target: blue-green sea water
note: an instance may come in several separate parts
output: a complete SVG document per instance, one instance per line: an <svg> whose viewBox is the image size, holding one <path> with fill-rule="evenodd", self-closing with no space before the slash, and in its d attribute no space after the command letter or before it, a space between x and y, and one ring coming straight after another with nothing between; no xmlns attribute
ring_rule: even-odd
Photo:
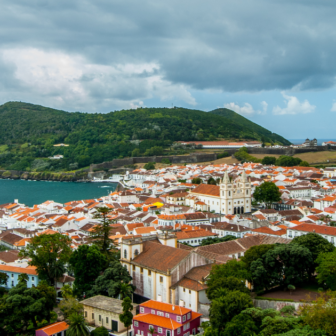
<svg viewBox="0 0 336 336"><path fill-rule="evenodd" d="M87 183L65 182L30 181L20 180L0 180L0 204L12 202L16 199L21 203L31 206L42 203L47 200L53 200L57 202L63 203L75 200L79 200L97 198L108 195L108 193L115 190L118 184L113 183Z"/></svg>

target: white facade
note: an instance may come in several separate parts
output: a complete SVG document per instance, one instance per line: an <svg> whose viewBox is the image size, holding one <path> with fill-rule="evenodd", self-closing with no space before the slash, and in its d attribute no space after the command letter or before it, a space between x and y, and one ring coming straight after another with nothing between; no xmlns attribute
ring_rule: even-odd
<svg viewBox="0 0 336 336"><path fill-rule="evenodd" d="M228 172L226 171L223 179L220 185L219 198L218 196L203 194L195 193L191 190L190 194L197 197L200 201L204 202L207 206L207 211L214 211L215 213L230 214L239 214L247 212L251 212L251 183L247 179L245 172L243 170L242 176L234 181L229 180Z"/></svg>

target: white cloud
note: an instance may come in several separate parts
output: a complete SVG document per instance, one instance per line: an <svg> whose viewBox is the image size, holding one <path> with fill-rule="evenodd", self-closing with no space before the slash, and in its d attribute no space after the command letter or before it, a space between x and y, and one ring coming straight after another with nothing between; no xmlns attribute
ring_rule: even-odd
<svg viewBox="0 0 336 336"><path fill-rule="evenodd" d="M315 105L311 105L308 100L305 100L301 103L296 96L289 96L282 92L283 97L285 98L284 102L286 105L286 107L282 108L278 106L274 107L273 110L273 114L277 115L281 115L292 114L290 115L299 114L305 114L314 112L314 111L316 107Z"/></svg>
<svg viewBox="0 0 336 336"><path fill-rule="evenodd" d="M263 110L254 110L254 109L251 104L247 103L246 103L242 106L240 106L236 104L233 102L225 104L224 103L224 107L232 110L236 112L237 113L244 115L259 114L266 114L268 106L268 105L264 100L262 103L261 101L262 109Z"/></svg>
<svg viewBox="0 0 336 336"><path fill-rule="evenodd" d="M21 48L19 49L7 49L2 52L2 59L5 63L13 66L15 70L14 77L20 84L21 89L12 95L10 100L30 101L31 97L39 96L39 100L31 102L58 108L95 112L108 111L112 109L133 108L144 106L144 99L158 98L163 101L169 101L169 105L173 101L181 100L190 105L196 105L196 101L184 84L174 84L164 79L160 72L160 65L156 63L128 63L108 65L94 64L82 56L53 51L45 51L34 48Z"/></svg>
<svg viewBox="0 0 336 336"><path fill-rule="evenodd" d="M332 112L336 112L336 103L335 101L332 105L331 110Z"/></svg>

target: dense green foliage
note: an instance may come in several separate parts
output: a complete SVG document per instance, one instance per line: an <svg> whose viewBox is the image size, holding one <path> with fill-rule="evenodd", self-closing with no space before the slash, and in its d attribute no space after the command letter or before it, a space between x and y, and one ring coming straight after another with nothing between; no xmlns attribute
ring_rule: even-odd
<svg viewBox="0 0 336 336"><path fill-rule="evenodd" d="M9 335L35 334L33 331L47 324L54 322L54 315L52 311L54 306L55 292L53 288L48 286L42 281L37 287L27 288L27 282L24 277L19 279L18 284L10 289L8 293L3 296L0 300L0 335Z"/></svg>
<svg viewBox="0 0 336 336"><path fill-rule="evenodd" d="M265 203L266 207L270 208L271 204L277 202L281 201L281 194L278 187L272 182L271 181L267 181L256 187L254 192L253 195L254 200L260 203Z"/></svg>
<svg viewBox="0 0 336 336"><path fill-rule="evenodd" d="M262 160L261 163L265 165L274 165L276 161L276 157L265 156Z"/></svg>
<svg viewBox="0 0 336 336"><path fill-rule="evenodd" d="M79 297L83 297L91 288L95 280L106 267L107 265L107 260L106 256L102 254L99 250L98 246L94 245L91 246L87 245L80 245L72 254L69 262L71 266L75 276L74 289L75 295Z"/></svg>
<svg viewBox="0 0 336 336"><path fill-rule="evenodd" d="M71 239L65 235L57 233L55 234L43 234L31 238L30 244L25 249L20 252L20 256L30 258L29 265L35 266L40 279L47 281L49 285L56 286L56 279L60 277L64 274L66 265L72 252L71 247Z"/></svg>
<svg viewBox="0 0 336 336"><path fill-rule="evenodd" d="M33 170L37 171L50 170L72 170L87 166L92 163L99 163L121 157L145 155L159 155L175 141L214 140L218 138L233 139L247 139L281 143L285 145L290 144L287 140L253 123L230 110L225 110L225 116L220 109L211 113L181 108L145 108L112 112L106 114L70 113L27 103L15 102L10 102L0 106L0 167L15 170ZM64 155L64 159L56 160L48 160L47 158L57 154ZM66 143L69 147L55 147L54 144Z"/></svg>
<svg viewBox="0 0 336 336"><path fill-rule="evenodd" d="M317 277L319 284L324 285L328 288L332 290L336 290L336 252L334 251L332 252L321 253L316 260L316 262L318 266L316 267Z"/></svg>
<svg viewBox="0 0 336 336"><path fill-rule="evenodd" d="M287 286L290 284L298 284L308 279L310 276L311 265L313 262L312 254L307 248L296 244L281 244L269 250L260 258L254 261L252 261L250 269L255 289L258 290L269 289L278 286Z"/></svg>
<svg viewBox="0 0 336 336"><path fill-rule="evenodd" d="M83 314L79 314L75 313L68 318L69 327L66 333L67 336L89 336L90 332L86 324L85 318L84 318Z"/></svg>
<svg viewBox="0 0 336 336"><path fill-rule="evenodd" d="M259 245L253 246L246 251L241 259L245 264L247 269L250 270L250 269L252 262L257 260L270 250L274 248L276 246L273 244L262 244L264 245Z"/></svg>
<svg viewBox="0 0 336 336"><path fill-rule="evenodd" d="M221 108L211 111L210 113L227 118L240 125L248 128L250 133L254 138L259 140L264 143L268 142L269 143L281 143L284 145L290 145L290 142L279 135L272 132L252 122L246 118L239 114L229 109L225 108ZM249 139L245 135L244 139Z"/></svg>
<svg viewBox="0 0 336 336"><path fill-rule="evenodd" d="M254 157L248 153L248 151L246 147L241 147L234 155L237 159L238 160L242 162L249 162L260 163L261 161L261 159L256 159L258 158Z"/></svg>
<svg viewBox="0 0 336 336"><path fill-rule="evenodd" d="M228 241L233 240L238 238L232 235L228 235L223 237L218 237L212 238L210 237L202 240L201 242L201 246L204 246L219 243Z"/></svg>
<svg viewBox="0 0 336 336"><path fill-rule="evenodd" d="M280 166L289 167L294 166L298 166L303 161L299 158L288 156L283 155L276 159L275 165Z"/></svg>
<svg viewBox="0 0 336 336"><path fill-rule="evenodd" d="M108 331L104 326L101 326L91 331L90 336L109 336L109 332Z"/></svg>
<svg viewBox="0 0 336 336"><path fill-rule="evenodd" d="M132 325L133 315L132 313L133 307L131 299L129 297L125 297L122 302L123 312L119 316L120 321L124 324L125 328L127 329L126 334L128 336L128 330L131 325Z"/></svg>
<svg viewBox="0 0 336 336"><path fill-rule="evenodd" d="M127 285L132 279L132 278L126 268L122 266L122 264L118 261L112 261L109 266L102 275L98 276L91 290L87 293L88 297L99 295L103 295L116 298L120 296L124 290L122 285L126 283ZM132 287L132 292L134 292L135 288L133 285L129 285Z"/></svg>
<svg viewBox="0 0 336 336"><path fill-rule="evenodd" d="M291 242L291 244L297 244L307 248L311 252L312 256L314 262L311 265L310 269L310 273L313 274L317 265L316 261L321 253L333 252L335 249L334 245L326 239L320 235L314 232L312 232L305 235L299 236L294 238ZM323 257L319 259L323 262ZM336 290L336 288L328 287ZM334 280L335 285L336 284L336 280ZM321 266L321 261L320 264Z"/></svg>

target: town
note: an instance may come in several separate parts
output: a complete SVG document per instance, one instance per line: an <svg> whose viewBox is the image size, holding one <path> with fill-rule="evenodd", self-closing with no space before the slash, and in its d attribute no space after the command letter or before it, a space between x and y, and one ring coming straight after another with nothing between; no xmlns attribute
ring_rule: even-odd
<svg viewBox="0 0 336 336"><path fill-rule="evenodd" d="M14 202L0 205L0 283L9 303L0 314L0 325L9 336L26 329L36 330L36 336L53 335L65 336L67 330L82 326L85 330L81 334L105 335L247 335L251 332L265 332L260 335L275 335L264 330L274 328L280 315L286 325L284 332L297 328L302 330L323 329L321 325L311 325L308 318L315 313L311 305L302 305L305 294L326 293L320 300L326 300L330 289L335 290L336 198L336 167L319 168L299 166L286 167L246 162L237 164L200 164L172 165L157 169L137 169L115 177L123 187L97 199L77 200L63 204L49 200L31 207L20 203L20 194ZM21 295L21 302L30 302L32 313L24 312L27 325L21 325L18 307L9 299L14 295ZM48 300L39 311L31 300L42 300L43 295L24 291L33 288L42 293L51 288ZM265 326L257 323L251 310L255 308L260 316L272 316L274 321ZM311 292L303 284L312 284L314 278L319 291ZM264 310L266 301L272 312ZM249 330L245 320L254 325ZM302 317L293 318L299 311Z"/></svg>

